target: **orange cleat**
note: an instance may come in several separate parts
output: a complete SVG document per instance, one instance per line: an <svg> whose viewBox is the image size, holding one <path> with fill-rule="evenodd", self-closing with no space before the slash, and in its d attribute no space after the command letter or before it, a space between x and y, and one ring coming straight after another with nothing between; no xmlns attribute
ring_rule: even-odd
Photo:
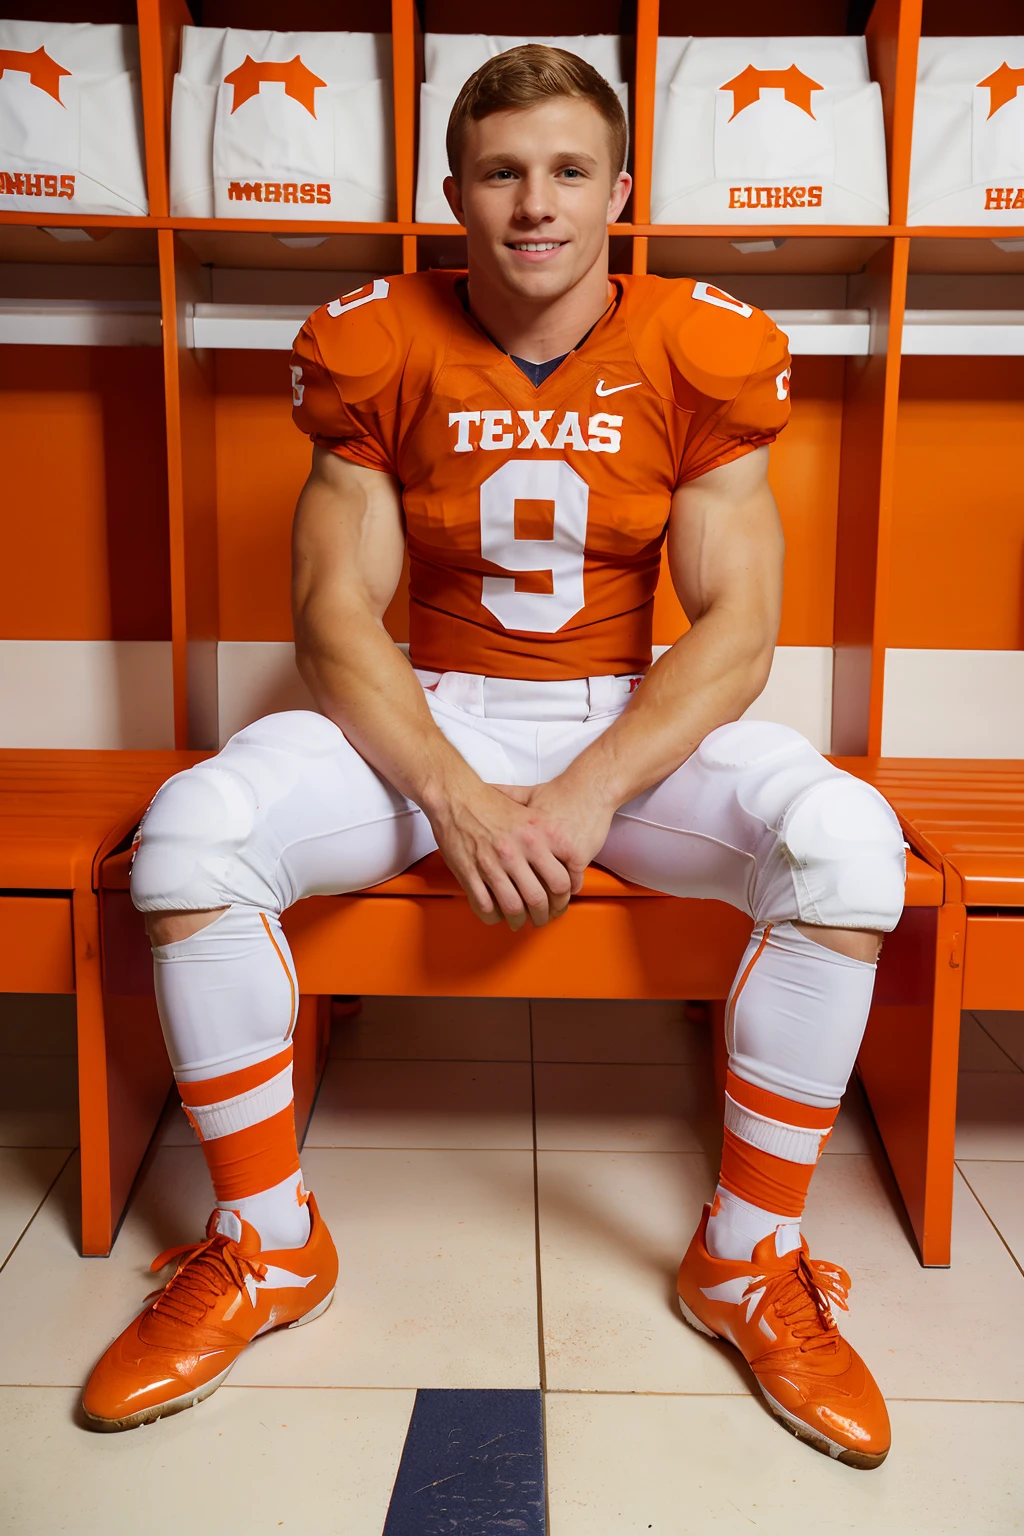
<svg viewBox="0 0 1024 1536"><path fill-rule="evenodd" d="M332 1302L339 1267L334 1243L310 1195L311 1234L303 1248L260 1252L257 1231L232 1212L213 1211L204 1242L166 1250L150 1266L154 1272L175 1259L178 1265L170 1281L104 1353L89 1379L83 1398L83 1409L92 1427L107 1431L130 1429L193 1406L213 1393L226 1377L239 1356L255 1337L277 1328L298 1326L318 1318Z"/></svg>
<svg viewBox="0 0 1024 1536"><path fill-rule="evenodd" d="M733 1344L744 1355L772 1412L791 1433L832 1458L857 1468L875 1468L887 1457L891 1439L888 1415L880 1390L862 1360L839 1333L831 1307L845 1308L850 1278L839 1267L810 1259L806 1242L785 1256L777 1256L774 1233L761 1240L748 1263L719 1259L709 1255L704 1237L711 1208L707 1207L680 1267L677 1283L682 1316L698 1331Z"/></svg>

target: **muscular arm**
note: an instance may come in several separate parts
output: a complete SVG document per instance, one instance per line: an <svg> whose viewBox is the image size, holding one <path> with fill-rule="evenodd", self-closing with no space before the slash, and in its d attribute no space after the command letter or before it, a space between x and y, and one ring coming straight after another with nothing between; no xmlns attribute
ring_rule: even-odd
<svg viewBox="0 0 1024 1536"><path fill-rule="evenodd" d="M668 556L674 584L692 627L655 663L622 716L556 780L530 794L529 804L573 825L580 852L569 864L578 889L581 866L602 846L612 814L622 804L668 776L686 760L710 731L738 718L763 689L769 673L780 619L784 544L776 505L767 480L768 449L762 448L680 487L673 500L668 533Z"/></svg>
<svg viewBox="0 0 1024 1536"><path fill-rule="evenodd" d="M383 616L400 579L405 542L400 487L390 475L358 466L326 450L315 448L312 468L297 505L293 535L293 605L297 665L321 712L337 724L363 757L388 781L425 810L446 861L465 888L476 913L486 921L507 920L517 928L529 913L536 923L563 908L568 898L569 877L546 841L536 838L527 812L481 780L437 728L413 669L384 629Z"/></svg>

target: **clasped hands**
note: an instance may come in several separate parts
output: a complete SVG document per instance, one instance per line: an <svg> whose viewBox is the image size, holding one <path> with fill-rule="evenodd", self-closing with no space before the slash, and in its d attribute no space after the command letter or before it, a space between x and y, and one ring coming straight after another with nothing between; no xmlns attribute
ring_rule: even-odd
<svg viewBox="0 0 1024 1536"><path fill-rule="evenodd" d="M466 892L474 914L489 926L504 921L515 932L529 920L538 928L565 911L571 896L580 891L585 869L604 844L616 806L605 804L589 785L571 784L563 776L531 788L478 784L429 818L443 858Z"/></svg>

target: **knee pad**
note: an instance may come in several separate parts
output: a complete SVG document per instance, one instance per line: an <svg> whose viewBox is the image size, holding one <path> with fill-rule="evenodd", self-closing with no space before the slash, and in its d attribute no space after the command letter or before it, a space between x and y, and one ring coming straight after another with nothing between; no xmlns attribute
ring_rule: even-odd
<svg viewBox="0 0 1024 1536"><path fill-rule="evenodd" d="M257 802L251 787L239 776L218 765L219 759L174 776L160 789L145 816L131 874L131 893L135 906L143 912L204 910L226 905L239 898L229 870L254 826Z"/></svg>
<svg viewBox="0 0 1024 1536"><path fill-rule="evenodd" d="M174 777L160 789L143 821L140 844L132 867L131 890L134 903L142 911L201 910L238 903L267 910L280 910L281 895L242 853L254 832L258 814L264 818L292 789L307 762L349 749L340 728L314 711L285 711L259 719L233 736L217 757Z"/></svg>
<svg viewBox="0 0 1024 1536"><path fill-rule="evenodd" d="M803 736L792 728L776 722L753 720L739 720L716 728L705 737L695 754L708 768L742 770L762 763L767 764L780 757L794 754L800 756L815 751Z"/></svg>
<svg viewBox="0 0 1024 1536"><path fill-rule="evenodd" d="M903 834L896 817L884 798L871 786L847 774L837 773L814 784L788 806L779 828L780 844L792 870L797 894L799 920L826 926L861 928L890 932L897 924L903 908L906 864Z"/></svg>

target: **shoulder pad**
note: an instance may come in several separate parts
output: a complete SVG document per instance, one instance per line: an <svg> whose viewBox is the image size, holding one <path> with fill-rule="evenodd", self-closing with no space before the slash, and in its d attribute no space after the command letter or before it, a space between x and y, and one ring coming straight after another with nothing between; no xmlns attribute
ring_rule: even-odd
<svg viewBox="0 0 1024 1536"><path fill-rule="evenodd" d="M694 390L711 399L726 401L735 398L764 353L772 350L772 338L776 336L780 358L786 355L785 339L763 312L706 281L654 279L654 285L641 295L635 318L631 308L630 327L640 362L661 392L681 404Z"/></svg>
<svg viewBox="0 0 1024 1536"><path fill-rule="evenodd" d="M411 353L422 353L422 340L438 335L439 318L436 294L423 273L374 280L318 308L307 322L306 329L312 335L324 365L333 377L343 400L355 406L379 399L406 373Z"/></svg>

